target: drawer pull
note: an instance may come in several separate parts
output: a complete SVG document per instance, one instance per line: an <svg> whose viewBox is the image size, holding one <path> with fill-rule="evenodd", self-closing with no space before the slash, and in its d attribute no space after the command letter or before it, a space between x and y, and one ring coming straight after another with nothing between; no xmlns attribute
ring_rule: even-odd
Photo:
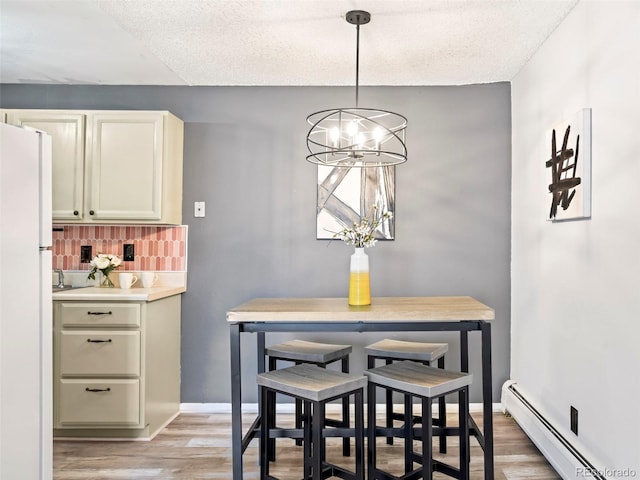
<svg viewBox="0 0 640 480"><path fill-rule="evenodd" d="M87 387L86 386L85 391L90 392L110 392L111 390L109 387L105 389L94 389Z"/></svg>
<svg viewBox="0 0 640 480"><path fill-rule="evenodd" d="M112 311L104 312L96 312L88 311L88 315L112 315Z"/></svg>
<svg viewBox="0 0 640 480"><path fill-rule="evenodd" d="M91 338L87 339L87 342L94 343L111 343L112 341L112 339L103 340L101 339L89 339Z"/></svg>

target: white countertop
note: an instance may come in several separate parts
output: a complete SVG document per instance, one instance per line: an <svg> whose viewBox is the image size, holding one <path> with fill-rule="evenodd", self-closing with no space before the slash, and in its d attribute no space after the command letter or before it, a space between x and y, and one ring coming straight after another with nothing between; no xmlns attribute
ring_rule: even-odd
<svg viewBox="0 0 640 480"><path fill-rule="evenodd" d="M78 288L56 292L53 293L53 301L140 301L149 302L186 292L186 272L158 272L158 281L152 288L142 288L139 281L133 287L128 289L99 287L95 285L96 281L87 280L87 272L65 271L65 283ZM138 276L140 272L131 272ZM57 280L57 274L53 277Z"/></svg>
<svg viewBox="0 0 640 480"><path fill-rule="evenodd" d="M183 286L159 286L150 288L131 288L127 289L95 287L76 288L69 290L53 293L53 301L145 301L149 302L185 292L186 288Z"/></svg>

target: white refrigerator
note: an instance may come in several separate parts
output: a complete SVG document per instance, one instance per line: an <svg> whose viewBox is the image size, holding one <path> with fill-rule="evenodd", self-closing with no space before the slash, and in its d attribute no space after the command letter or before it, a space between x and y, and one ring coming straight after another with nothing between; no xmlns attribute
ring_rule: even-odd
<svg viewBox="0 0 640 480"><path fill-rule="evenodd" d="M52 288L51 137L45 133L0 123L0 480L52 479Z"/></svg>

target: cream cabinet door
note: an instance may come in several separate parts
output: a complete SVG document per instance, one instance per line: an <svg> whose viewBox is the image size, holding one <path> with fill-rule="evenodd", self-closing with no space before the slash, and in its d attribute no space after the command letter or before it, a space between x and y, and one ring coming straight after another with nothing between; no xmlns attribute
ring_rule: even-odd
<svg viewBox="0 0 640 480"><path fill-rule="evenodd" d="M56 304L59 309L59 314L62 327L83 327L100 328L123 327L139 327L141 324L141 307L139 304L122 302L106 303L98 303L74 301L67 302L57 302Z"/></svg>
<svg viewBox="0 0 640 480"><path fill-rule="evenodd" d="M53 221L83 220L84 153L85 129L85 115L76 113L65 113L58 111L17 110L7 112L7 123L35 128L47 132L52 138L52 163Z"/></svg>
<svg viewBox="0 0 640 480"><path fill-rule="evenodd" d="M87 139L88 156L90 160L88 168L87 194L89 215L92 221L129 220L160 220L162 215L163 159L163 115L145 112L110 112L108 113L93 113Z"/></svg>
<svg viewBox="0 0 640 480"><path fill-rule="evenodd" d="M140 379L59 379L58 417L57 426L100 426L111 427L119 425L134 426L141 426Z"/></svg>
<svg viewBox="0 0 640 480"><path fill-rule="evenodd" d="M94 330L69 331L63 330L60 335L60 375L65 376L139 376L141 372L140 341L140 331Z"/></svg>

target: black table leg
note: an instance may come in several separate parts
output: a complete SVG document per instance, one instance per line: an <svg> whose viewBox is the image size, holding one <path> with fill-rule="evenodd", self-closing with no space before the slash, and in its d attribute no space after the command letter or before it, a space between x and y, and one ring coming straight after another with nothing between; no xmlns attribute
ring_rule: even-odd
<svg viewBox="0 0 640 480"><path fill-rule="evenodd" d="M484 454L484 460L485 480L494 480L494 454L492 412L492 384L491 349L491 324L487 322L481 322L482 348L482 369L483 409Z"/></svg>
<svg viewBox="0 0 640 480"><path fill-rule="evenodd" d="M468 337L468 333L465 329L460 332L460 354L461 362L460 366L461 372L469 373L469 358Z"/></svg>
<svg viewBox="0 0 640 480"><path fill-rule="evenodd" d="M231 375L231 400L232 412L231 416L232 424L232 454L233 480L242 480L243 476L242 453L242 423L241 400L241 364L240 341L240 324L230 324L230 353Z"/></svg>
<svg viewBox="0 0 640 480"><path fill-rule="evenodd" d="M256 341L257 345L257 374L265 372L265 332L258 332ZM258 411L261 412L261 397L262 396L258 395Z"/></svg>

